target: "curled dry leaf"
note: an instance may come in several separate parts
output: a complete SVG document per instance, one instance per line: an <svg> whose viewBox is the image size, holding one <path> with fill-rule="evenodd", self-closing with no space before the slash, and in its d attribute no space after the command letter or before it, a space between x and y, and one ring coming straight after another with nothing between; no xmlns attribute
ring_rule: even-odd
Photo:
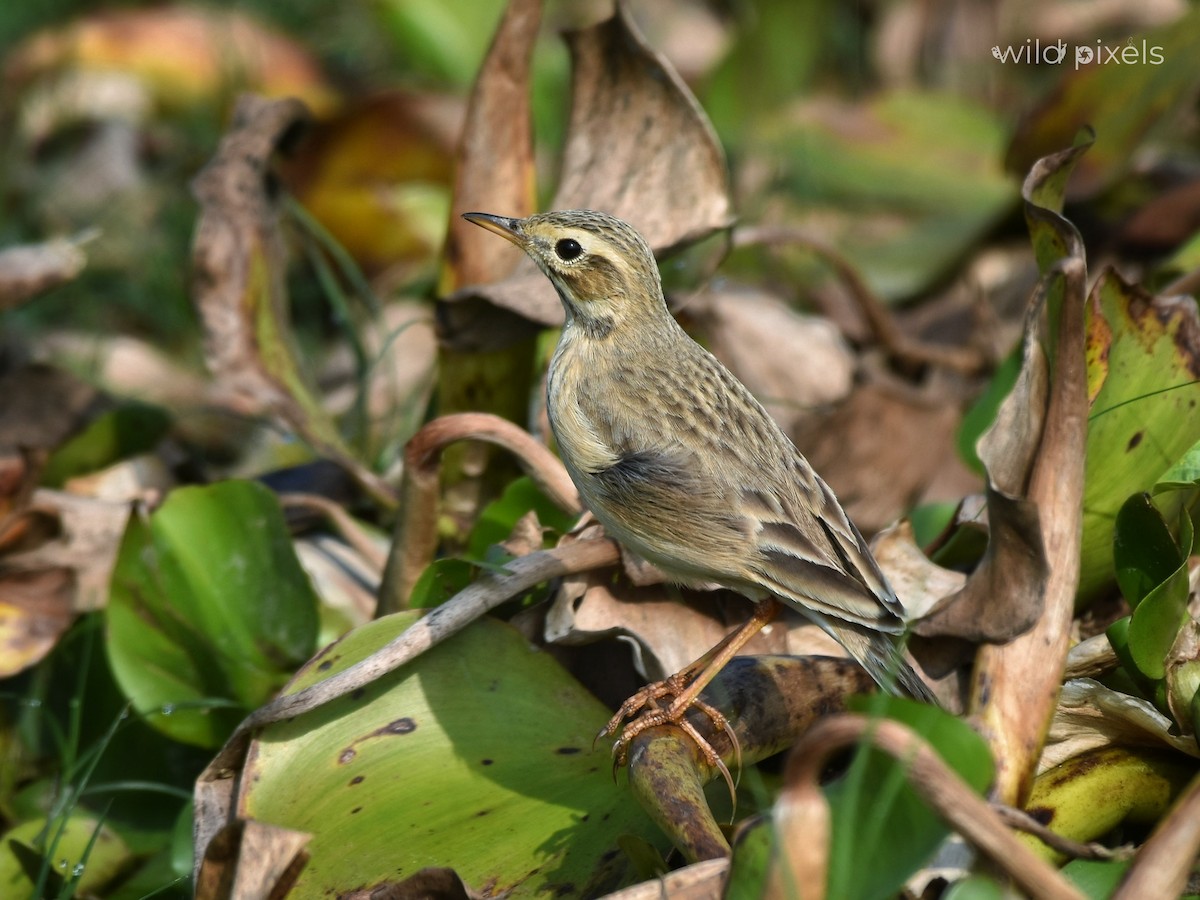
<svg viewBox="0 0 1200 900"><path fill-rule="evenodd" d="M661 680L702 656L744 621L752 606L743 596L727 590L704 591L661 584L635 585L626 574L607 569L584 573L562 580L545 618L544 640L549 644L578 645L618 636L632 647L634 667L643 678L652 681ZM787 612L747 643L744 655L780 654L844 656L841 646L798 613ZM567 538L564 547L575 539Z"/></svg>
<svg viewBox="0 0 1200 900"><path fill-rule="evenodd" d="M907 619L917 619L925 615L933 605L962 588L966 578L962 573L944 568L930 561L916 544L911 523L905 519L878 535L871 541L871 549L902 604Z"/></svg>
<svg viewBox="0 0 1200 900"><path fill-rule="evenodd" d="M1022 365L1015 386L1000 406L993 424L978 442L978 453L988 472L987 499L989 534L987 553L961 589L948 597L914 629L924 636L948 635L975 642L1007 640L1029 629L1038 615L1040 594L1047 574L1036 505L1026 497L1028 481L1042 437L1046 408L1048 364L1044 354L1044 294L1039 291L1027 311Z"/></svg>
<svg viewBox="0 0 1200 900"><path fill-rule="evenodd" d="M251 897L284 896L290 891L307 860L305 849L312 835L252 820L237 820L221 831L207 847L197 871L195 895L198 900L223 900L227 897Z"/></svg>
<svg viewBox="0 0 1200 900"><path fill-rule="evenodd" d="M107 600L109 580L130 508L127 502L96 500L39 488L27 504L0 518L0 654L0 677L6 677L37 663L52 649L78 613L103 608Z"/></svg>
<svg viewBox="0 0 1200 900"><path fill-rule="evenodd" d="M1059 213L1071 167L1088 146L1082 145L1040 161L1025 182L1026 214L1043 277L1048 313L1058 326L1053 356L1053 372L1045 407L1045 424L1028 479L1028 498L1037 504L1047 575L1038 595L1038 618L1031 629L1005 645L984 645L978 654L974 677L972 703L997 763L996 797L1001 801L1017 807L1028 791L1054 711L1069 644L1080 571L1080 543L1087 433L1087 378L1084 348L1086 271L1079 234ZM1031 554L1024 561L1033 567L1039 561Z"/></svg>
<svg viewBox="0 0 1200 900"><path fill-rule="evenodd" d="M1038 764L1039 771L1044 771L1090 750L1112 745L1167 747L1200 759L1200 749L1192 735L1179 735L1172 721L1149 702L1109 688L1090 678L1075 678L1067 681L1063 686L1046 745Z"/></svg>
<svg viewBox="0 0 1200 900"><path fill-rule="evenodd" d="M239 100L230 132L223 138L216 156L193 181L193 191L202 208L193 245L193 295L205 328L205 351L208 365L234 405L246 413L276 415L323 453L345 466L381 503L394 504L391 488L353 457L317 396L308 385L295 350L290 346L285 278L287 259L279 223L280 211L270 185L272 156L306 121L305 108L296 100L270 101L247 95Z"/></svg>
<svg viewBox="0 0 1200 900"><path fill-rule="evenodd" d="M671 65L643 41L622 3L611 19L566 35L573 64L572 103L559 188L551 205L553 209L596 208L630 221L657 251L666 251L731 225L731 201L724 154L706 117ZM543 325L560 325L564 315L553 289L531 261L523 258L504 282L467 287L448 298L455 304L477 297ZM491 212L513 214L498 208Z"/></svg>

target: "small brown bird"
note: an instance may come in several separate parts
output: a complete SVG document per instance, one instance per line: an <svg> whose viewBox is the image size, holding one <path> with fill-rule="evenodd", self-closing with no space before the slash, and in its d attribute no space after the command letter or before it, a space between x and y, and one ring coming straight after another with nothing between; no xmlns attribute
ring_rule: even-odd
<svg viewBox="0 0 1200 900"><path fill-rule="evenodd" d="M777 598L794 607L830 633L882 686L934 703L932 692L905 661L896 640L904 630L901 606L861 536L827 486L746 387L678 325L666 306L656 262L648 243L628 223L598 211L576 210L544 213L521 219L471 212L463 217L521 246L553 283L567 315L548 375L548 417L564 463L583 500L612 537L683 584L727 586L759 602L754 618L710 653L659 688L645 689L625 704L606 730L611 735L628 716L645 707L647 711L624 730L619 746L645 727L667 721L678 722L707 682L779 610ZM664 695L674 698L664 710L656 702Z"/></svg>

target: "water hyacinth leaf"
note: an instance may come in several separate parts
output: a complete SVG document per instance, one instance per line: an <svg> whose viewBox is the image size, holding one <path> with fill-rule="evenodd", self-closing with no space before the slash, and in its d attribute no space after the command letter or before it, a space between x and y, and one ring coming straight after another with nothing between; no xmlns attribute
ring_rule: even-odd
<svg viewBox="0 0 1200 900"><path fill-rule="evenodd" d="M61 487L68 478L96 471L120 460L151 451L166 434L170 425L170 417L162 408L132 401L98 417L81 433L71 439L52 454L42 473L42 483L49 487Z"/></svg>
<svg viewBox="0 0 1200 900"><path fill-rule="evenodd" d="M1162 515L1146 494L1136 494L1125 502L1118 513L1114 533L1113 551L1117 582L1126 600L1135 608L1153 590L1164 583L1179 567L1188 554L1182 554Z"/></svg>
<svg viewBox="0 0 1200 900"><path fill-rule="evenodd" d="M84 812L75 812L64 821L40 819L23 822L0 836L0 895L11 898L36 896L35 887L44 865L49 869L48 884L53 891L53 886L74 883L74 890L69 896L95 895L132 861L131 850L122 838L97 818ZM46 846L46 840L54 840L53 846Z"/></svg>
<svg viewBox="0 0 1200 900"><path fill-rule="evenodd" d="M1164 581L1148 593L1137 606L1132 616L1128 634L1130 653L1139 670L1150 679L1164 678L1166 656L1175 642L1182 626L1189 621L1188 602L1190 588L1187 555L1182 553L1177 569ZM1185 514L1180 517L1180 538L1183 545L1190 547L1193 539L1191 519Z"/></svg>
<svg viewBox="0 0 1200 900"><path fill-rule="evenodd" d="M860 750L845 778L827 788L832 812L832 840L827 897L890 897L948 835L949 828L906 782L903 762L873 749ZM873 715L884 715L908 725L925 738L960 776L981 794L993 779L994 769L987 743L964 722L933 707L898 698L877 695L869 698L851 698L850 706ZM869 867L860 863L864 856L873 862Z"/></svg>
<svg viewBox="0 0 1200 900"><path fill-rule="evenodd" d="M366 688L298 718L269 726L251 749L241 780L239 811L253 819L311 833L310 859L291 896L305 898L338 895L367 885L373 889L399 882L428 866L452 867L470 887L523 898L554 891L592 897L625 884L633 874L631 863L617 847L620 836L632 834L665 852L666 840L609 775L611 765L606 747L592 752L592 739L609 713L548 656L533 649L510 627L486 618ZM295 691L347 668L398 636L417 616L406 612L378 619L351 632L304 667L286 690Z"/></svg>
<svg viewBox="0 0 1200 900"><path fill-rule="evenodd" d="M269 490L255 483L232 481L209 486L176 489L151 516L132 516L118 556L107 614L109 659L119 686L151 725L182 743L217 747L246 713L264 703L314 650L318 626L317 598L297 559L277 500Z"/></svg>
<svg viewBox="0 0 1200 900"><path fill-rule="evenodd" d="M1119 509L1132 494L1150 490L1200 441L1200 316L1192 299L1153 297L1110 270L1100 274L1089 299L1087 339L1103 341L1093 354L1106 360L1104 377L1092 400L1088 426L1081 570L1079 598L1086 603L1114 580L1113 531Z"/></svg>

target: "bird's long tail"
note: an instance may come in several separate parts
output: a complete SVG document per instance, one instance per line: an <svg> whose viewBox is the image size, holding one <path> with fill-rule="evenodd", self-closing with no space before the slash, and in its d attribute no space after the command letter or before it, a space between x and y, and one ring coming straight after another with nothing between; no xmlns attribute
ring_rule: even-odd
<svg viewBox="0 0 1200 900"><path fill-rule="evenodd" d="M917 673L906 657L902 636L872 630L853 624L826 620L826 627L839 642L882 688L894 694L907 696L937 706L941 704L929 686Z"/></svg>

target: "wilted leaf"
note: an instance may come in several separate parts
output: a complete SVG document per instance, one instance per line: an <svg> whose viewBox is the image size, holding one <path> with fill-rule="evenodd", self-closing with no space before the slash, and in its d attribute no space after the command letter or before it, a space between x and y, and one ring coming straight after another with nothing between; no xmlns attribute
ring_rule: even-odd
<svg viewBox="0 0 1200 900"><path fill-rule="evenodd" d="M1169 718L1147 701L1109 688L1092 679L1082 678L1065 681L1040 765L1041 769L1052 767L1092 749L1111 745L1165 747L1200 759L1200 750L1193 736L1180 736Z"/></svg>
<svg viewBox="0 0 1200 900"><path fill-rule="evenodd" d="M131 518L112 579L112 594L107 611L109 636L106 647L118 684L149 723L181 742L210 747L219 745L243 716L269 698L287 678L296 664L311 654L317 634L317 598L296 559L277 500L267 489L251 482L232 482L174 490L160 509L148 517Z"/></svg>
<svg viewBox="0 0 1200 900"><path fill-rule="evenodd" d="M607 751L591 751L592 737L609 713L545 654L534 651L508 627L485 619L369 687L294 720L271 725L253 747L242 775L239 811L256 819L312 833L310 859L292 895L298 898L326 896L404 878L429 865L453 867L469 886L522 898L568 887L572 896L593 896L622 885L629 877L628 862L617 848L617 837L630 832L663 845L653 826L610 779ZM306 665L287 690L294 691L345 669L397 636L415 617L407 612L377 620L352 632Z"/></svg>
<svg viewBox="0 0 1200 900"><path fill-rule="evenodd" d="M0 678L10 677L40 661L55 645L74 619L74 585L70 570L59 568L47 568L26 572L12 572L0 557Z"/></svg>
<svg viewBox="0 0 1200 900"><path fill-rule="evenodd" d="M86 257L81 248L81 241L60 238L39 244L10 247L0 250L0 310L12 308L37 295L75 278L86 265Z"/></svg>
<svg viewBox="0 0 1200 900"><path fill-rule="evenodd" d="M1023 617L1033 627L1008 643L980 647L973 678L973 704L997 764L996 796L1011 804L1019 804L1027 792L1054 709L1054 699L1065 665L1079 575L1079 524L1083 502L1087 389L1084 338L1084 297L1087 273L1078 231L1055 211L1062 205L1062 187L1071 168L1087 148L1086 143L1041 160L1030 173L1023 188L1026 216L1043 276L1030 308L1039 319L1038 305L1045 301L1049 360L1041 361L1041 347L1027 351L1027 357L1045 366L1050 376L1042 403L1031 394L1025 410L1014 407L1012 421L1019 435L1012 448L1015 460L981 454L996 490L989 484L989 502L1004 495L1026 498L1037 507L1036 529L1018 505L997 503L987 555L978 573L987 576L969 581L965 591L977 590L976 603L987 601L985 583L994 583L1014 619ZM999 518L1006 506L1019 513L1010 519ZM1000 562L1015 566L1013 572L1002 572ZM1020 595L1021 590L1033 590L1033 597ZM1007 443L997 437L996 450Z"/></svg>
<svg viewBox="0 0 1200 900"><path fill-rule="evenodd" d="M932 400L903 385L880 381L863 384L851 393L848 399L823 415L811 415L800 421L792 437L816 470L829 483L854 522L867 534L891 524L914 504L934 478L957 463L953 437L960 417L957 408L940 400ZM879 434L887 434L887 442L879 442Z"/></svg>
<svg viewBox="0 0 1200 900"><path fill-rule="evenodd" d="M270 187L271 156L304 123L306 113L298 101L268 101L248 95L239 102L232 127L213 160L194 180L193 190L202 207L193 246L194 298L206 328L206 360L218 380L244 412L277 415L316 447L349 468L376 497L390 503L391 489L357 460L344 443L334 423L307 382L299 357L291 344L285 282L287 261L279 225L279 209Z"/></svg>
<svg viewBox="0 0 1200 900"><path fill-rule="evenodd" d="M551 204L552 209L595 208L627 220L639 230L656 251L665 252L731 225L731 201L724 155L707 119L693 96L666 60L646 45L620 3L615 15L596 26L567 34L573 65L572 109L558 190ZM543 325L559 325L564 313L551 285L529 259L521 259L512 275L503 282L465 288L449 299L458 302L477 296ZM486 210L510 215L505 209Z"/></svg>

